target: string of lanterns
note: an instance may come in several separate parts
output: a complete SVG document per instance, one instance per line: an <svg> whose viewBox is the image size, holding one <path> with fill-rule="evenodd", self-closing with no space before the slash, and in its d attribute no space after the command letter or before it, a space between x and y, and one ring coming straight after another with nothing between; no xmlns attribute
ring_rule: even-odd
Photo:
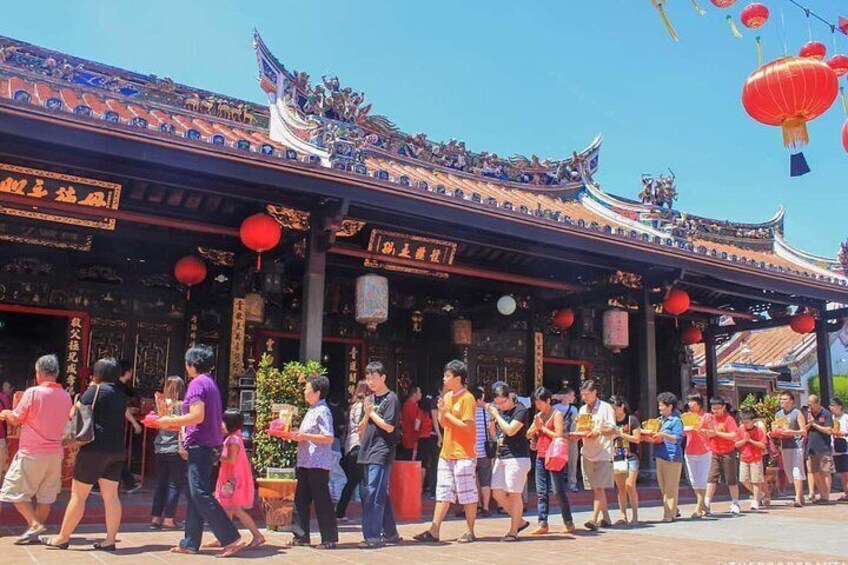
<svg viewBox="0 0 848 565"><path fill-rule="evenodd" d="M755 42L759 66L748 78L743 88L742 97L743 106L750 117L764 125L781 127L785 146L791 150L790 175L794 177L810 173L810 168L801 150L810 141L806 123L819 117L830 109L840 93L838 79L848 73L848 56L836 52L826 62L827 48L823 42L811 40L800 48L797 56L786 56L763 65L762 40L757 35ZM757 31L768 23L770 16L768 5L753 1L742 8L739 19L743 26ZM786 0L803 11L808 19L814 18L827 25L834 37L834 51L836 47L835 36L837 30L848 36L848 19L840 16L838 25L831 22L794 0ZM679 41L679 36L671 22L662 0L651 0L673 40ZM709 0L718 9L730 9L738 0ZM734 36L738 38L744 37L729 13L726 20ZM842 127L843 146L848 153L848 120ZM707 15L696 0L691 0L698 14ZM848 116L848 104L842 91L842 105Z"/></svg>

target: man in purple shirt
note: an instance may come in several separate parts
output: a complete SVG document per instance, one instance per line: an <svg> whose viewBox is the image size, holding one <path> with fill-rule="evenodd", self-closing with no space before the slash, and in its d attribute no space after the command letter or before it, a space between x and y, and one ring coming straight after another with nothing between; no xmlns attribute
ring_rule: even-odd
<svg viewBox="0 0 848 565"><path fill-rule="evenodd" d="M195 554L200 551L204 522L208 523L221 548L220 557L231 557L246 547L235 526L214 496L214 486L211 481L213 464L220 456L220 450L223 442L222 421L222 399L216 383L210 374L214 366L214 352L207 346L199 345L188 349L185 358L187 376L191 379L183 406L183 416L159 417L158 426L174 430L185 426L184 444L187 454L189 494L184 537L171 551L175 553Z"/></svg>

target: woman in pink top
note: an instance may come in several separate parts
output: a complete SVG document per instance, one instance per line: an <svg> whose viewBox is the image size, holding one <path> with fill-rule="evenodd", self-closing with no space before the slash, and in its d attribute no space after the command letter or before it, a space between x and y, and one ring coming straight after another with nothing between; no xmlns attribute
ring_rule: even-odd
<svg viewBox="0 0 848 565"><path fill-rule="evenodd" d="M697 499L697 507L691 518L701 518L706 515L707 509L705 503L705 496L710 468L712 459L712 455L708 440L700 431L683 428L686 438L685 461L688 477ZM689 413L698 414L701 418L701 425L704 424L705 414L703 408L704 400L699 394L690 394L688 398Z"/></svg>
<svg viewBox="0 0 848 565"><path fill-rule="evenodd" d="M255 493L253 473L243 442L242 429L244 418L240 411L231 409L224 412L223 423L225 434L221 459L221 464L215 492L215 496L232 521L236 518L249 529L253 537L246 549L255 549L264 544L266 540L259 530L249 513L255 503ZM217 542L213 542L206 547L221 547Z"/></svg>

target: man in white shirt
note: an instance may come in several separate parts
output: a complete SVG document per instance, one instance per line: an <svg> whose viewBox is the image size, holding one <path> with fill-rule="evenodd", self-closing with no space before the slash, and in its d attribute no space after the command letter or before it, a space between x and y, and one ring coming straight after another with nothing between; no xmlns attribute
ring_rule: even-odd
<svg viewBox="0 0 848 565"><path fill-rule="evenodd" d="M593 490L593 518L584 525L590 531L597 530L599 526L607 527L611 526L607 504L606 489L613 488L614 437L616 432L616 423L614 410L610 404L599 399L600 387L594 380L586 380L581 387L581 397L585 404L579 410L579 415L590 414L592 421L592 428L583 435L583 448L581 460L585 490Z"/></svg>
<svg viewBox="0 0 848 565"><path fill-rule="evenodd" d="M833 415L834 430L832 434L833 450L833 458L835 471L840 477L843 489L843 495L837 500L842 501L848 501L848 414L845 413L843 400L835 396L831 401L830 408Z"/></svg>

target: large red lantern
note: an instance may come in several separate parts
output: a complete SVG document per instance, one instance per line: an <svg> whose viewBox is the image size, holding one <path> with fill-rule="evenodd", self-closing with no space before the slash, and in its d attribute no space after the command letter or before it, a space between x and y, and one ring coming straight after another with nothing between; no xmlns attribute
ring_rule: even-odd
<svg viewBox="0 0 848 565"><path fill-rule="evenodd" d="M790 326L793 331L800 334L806 334L812 332L815 328L815 317L808 313L803 313L792 316L790 322Z"/></svg>
<svg viewBox="0 0 848 565"><path fill-rule="evenodd" d="M188 287L187 294L187 299L190 299L190 288L199 284L205 280L207 273L207 269L205 263L200 259L194 256L185 256L177 261L174 270L175 278L182 284Z"/></svg>
<svg viewBox="0 0 848 565"><path fill-rule="evenodd" d="M781 126L785 146L793 149L803 147L809 140L806 122L818 117L830 108L838 95L838 80L835 73L827 64L812 58L786 57L764 65L752 73L747 80L742 93L742 102L748 114L754 119L766 125ZM810 170L800 152L792 161L792 176L800 176Z"/></svg>
<svg viewBox="0 0 848 565"><path fill-rule="evenodd" d="M827 48L823 43L816 41L811 41L802 46L799 52L799 56L805 58L812 58L821 61L823 61L827 53Z"/></svg>
<svg viewBox="0 0 848 565"><path fill-rule="evenodd" d="M663 308L664 312L675 316L682 314L688 310L691 303L689 295L686 291L679 289L671 289L663 302Z"/></svg>
<svg viewBox="0 0 848 565"><path fill-rule="evenodd" d="M694 326L689 326L683 329L681 333L681 340L683 344L689 346L694 345L701 342L703 337L701 329L699 327L692 325Z"/></svg>
<svg viewBox="0 0 848 565"><path fill-rule="evenodd" d="M720 8L728 8L732 6L736 3L737 0L711 0L712 4L717 7Z"/></svg>
<svg viewBox="0 0 848 565"><path fill-rule="evenodd" d="M842 133L842 140L843 146L846 152L848 152L848 121L847 119L843 126Z"/></svg>
<svg viewBox="0 0 848 565"><path fill-rule="evenodd" d="M557 310L552 319L552 324L554 328L561 331L569 329L574 324L575 318L573 310L569 308Z"/></svg>
<svg viewBox="0 0 848 565"><path fill-rule="evenodd" d="M769 19L769 10L764 4L756 3L751 3L742 10L740 18L742 24L751 29L757 29L763 26Z"/></svg>
<svg viewBox="0 0 848 565"><path fill-rule="evenodd" d="M243 244L248 248L258 253L257 262L257 270L261 269L261 253L272 249L277 246L280 241L282 234L282 229L279 223L271 217L263 213L259 213L249 217L242 222L240 229L240 237Z"/></svg>
<svg viewBox="0 0 848 565"><path fill-rule="evenodd" d="M841 54L836 54L830 58L827 62L828 66L833 70L837 77L841 77L848 73L848 56Z"/></svg>

